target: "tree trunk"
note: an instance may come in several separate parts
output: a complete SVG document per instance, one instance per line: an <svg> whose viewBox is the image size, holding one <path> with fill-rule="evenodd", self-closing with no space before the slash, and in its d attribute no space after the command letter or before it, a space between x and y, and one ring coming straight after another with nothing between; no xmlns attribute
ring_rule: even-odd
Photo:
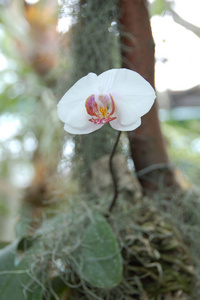
<svg viewBox="0 0 200 300"><path fill-rule="evenodd" d="M135 166L138 177L144 190L149 190L154 191L158 189L160 185L178 187L173 171L170 167L169 159L167 154L166 147L159 123L157 107L157 103L155 103L149 113L142 117L142 125L137 129L135 131L129 132L128 136L130 144L131 153ZM154 43L152 35L148 11L146 0L119 0L120 4L120 20L122 35L121 33L123 67L131 69L137 72L141 75L154 87Z"/></svg>

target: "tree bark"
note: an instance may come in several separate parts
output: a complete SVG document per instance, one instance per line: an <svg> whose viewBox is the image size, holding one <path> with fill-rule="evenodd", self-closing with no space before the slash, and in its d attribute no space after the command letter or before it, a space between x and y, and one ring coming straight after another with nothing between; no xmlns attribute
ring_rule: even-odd
<svg viewBox="0 0 200 300"><path fill-rule="evenodd" d="M160 185L177 187L178 185L169 161L165 143L160 127L157 108L157 104L156 101L149 113L142 117L142 125L137 129L128 133L128 136L130 144L131 155L134 162L137 174L141 184L144 190L149 190L154 191L159 189ZM154 87L154 66L155 62L154 55L154 43L152 35L148 11L146 0L119 0L120 4L120 21L121 27L122 55L123 67L131 69L137 72L141 75Z"/></svg>

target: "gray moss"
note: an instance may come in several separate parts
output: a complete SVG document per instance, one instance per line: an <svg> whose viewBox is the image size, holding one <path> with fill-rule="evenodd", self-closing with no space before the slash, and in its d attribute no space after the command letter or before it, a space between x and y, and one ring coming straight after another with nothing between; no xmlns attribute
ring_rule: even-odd
<svg viewBox="0 0 200 300"><path fill-rule="evenodd" d="M77 80L91 72L97 73L97 75L111 68L117 68L121 66L120 59L119 36L117 25L118 13L118 1L109 0L105 1L99 0L94 1L92 0L80 0L72 3L69 1L63 1L64 7L62 12L68 11L73 18L75 23L72 27L70 33L71 37L70 54L71 64L69 80L71 87ZM109 125L105 125L102 129L90 134L81 136L74 136L73 139L75 143L74 168L74 172L75 178L78 174L83 186L87 188L88 183L88 179L90 179L90 168L92 163L97 159L111 152L113 143L115 139L116 133Z"/></svg>

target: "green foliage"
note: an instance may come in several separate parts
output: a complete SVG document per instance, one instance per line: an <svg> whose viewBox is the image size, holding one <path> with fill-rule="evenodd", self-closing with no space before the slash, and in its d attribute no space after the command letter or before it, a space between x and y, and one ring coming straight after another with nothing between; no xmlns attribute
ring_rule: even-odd
<svg viewBox="0 0 200 300"><path fill-rule="evenodd" d="M81 250L82 262L82 271L81 271L83 278L87 281L92 285L99 288L112 288L118 285L122 278L122 261L118 244L111 228L105 219L100 215L94 215L94 220L86 229L83 238Z"/></svg>
<svg viewBox="0 0 200 300"><path fill-rule="evenodd" d="M15 259L17 244L18 246L18 241L15 242L7 246L0 250L0 290L1 289L6 280L8 276L8 275L4 273L6 271L8 271L8 272L14 268ZM2 275L1 272L3 272L3 273Z"/></svg>
<svg viewBox="0 0 200 300"><path fill-rule="evenodd" d="M150 8L150 14L151 16L156 15L161 15L165 12L167 5L165 0L155 0L151 3Z"/></svg>
<svg viewBox="0 0 200 300"><path fill-rule="evenodd" d="M162 126L163 132L168 142L168 148L170 152L170 156L174 164L180 169L184 176L187 181L193 185L199 186L200 166L199 168L200 163L200 159L199 155L200 151L200 138L199 140L200 132L200 120L191 120L189 121L171 121L163 123Z"/></svg>
<svg viewBox="0 0 200 300"><path fill-rule="evenodd" d="M59 137L62 131L58 130L60 123L56 115L56 101L52 92L48 87L44 79L39 77L30 65L29 51L32 47L33 37L27 26L27 22L24 15L24 4L19 2L11 1L8 6L0 11L0 16L2 16L2 24L0 24L0 44L2 45L0 53L1 57L0 84L0 126L5 123L9 124L0 129L5 131L5 136L8 131L8 137L0 140L0 150L1 158L0 177L8 178L13 177L12 174L16 175L15 167L20 165L21 169L32 170L37 150L37 157L45 156L48 165L52 164L57 165L57 160L59 148L58 143ZM18 126L9 137L10 128L12 129L14 121L18 122ZM12 17L12 11L16 17L18 26L13 26ZM16 152L12 148L19 148Z"/></svg>
<svg viewBox="0 0 200 300"><path fill-rule="evenodd" d="M23 299L32 300L42 300L43 292L40 285L34 284L29 273L30 266L30 262L31 254L27 255L23 258L21 258L17 255L17 251L19 247L19 244L25 243L25 240L21 241L17 240L16 241L0 250L0 299L5 300L12 299L14 295L16 300L25 300Z"/></svg>
<svg viewBox="0 0 200 300"><path fill-rule="evenodd" d="M9 275L2 288L0 291L0 299L5 300L12 299L14 295L16 300L25 300L23 299L32 300L42 300L43 294L42 288L41 287L37 285L33 285L32 280L28 272L29 270L30 265L29 267L30 260L26 258L20 262L17 266L13 268L12 272Z"/></svg>

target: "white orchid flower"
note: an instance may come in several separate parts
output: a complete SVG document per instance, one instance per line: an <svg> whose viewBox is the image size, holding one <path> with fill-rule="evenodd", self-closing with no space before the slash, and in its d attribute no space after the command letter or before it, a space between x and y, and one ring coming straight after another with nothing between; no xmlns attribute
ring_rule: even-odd
<svg viewBox="0 0 200 300"><path fill-rule="evenodd" d="M141 123L141 117L149 111L153 104L156 97L155 92L151 85L141 76L136 72L126 69L112 69L102 73L98 76L94 73L90 73L78 81L67 91L58 104L58 117L65 123L64 130L72 134L88 134L101 128L104 124L109 123L115 129L121 131L131 131L137 128Z"/></svg>

